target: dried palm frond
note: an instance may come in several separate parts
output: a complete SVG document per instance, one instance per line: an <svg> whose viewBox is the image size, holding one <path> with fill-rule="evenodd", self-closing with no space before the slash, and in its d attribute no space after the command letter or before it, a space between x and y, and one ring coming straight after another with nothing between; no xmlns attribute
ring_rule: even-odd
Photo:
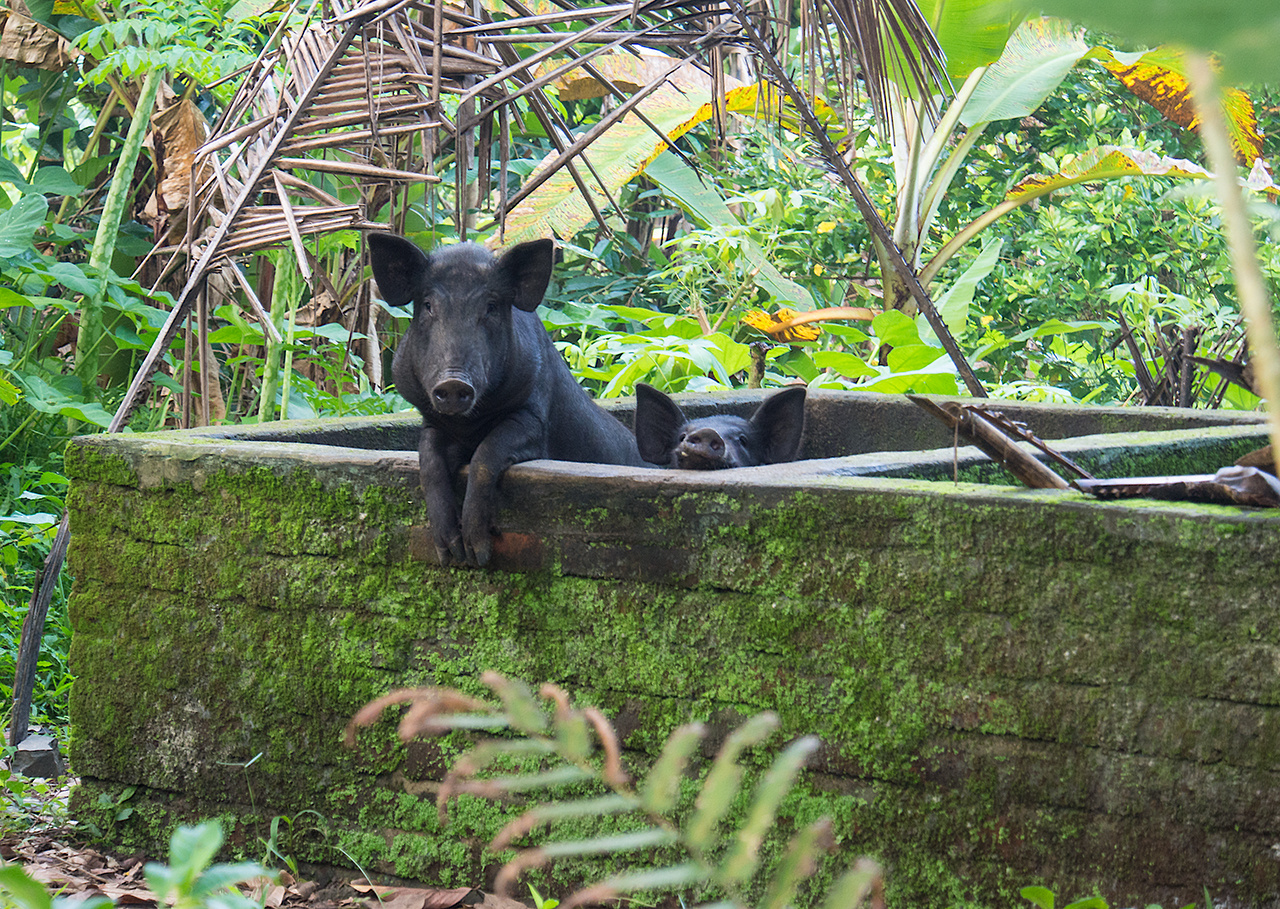
<svg viewBox="0 0 1280 909"><path fill-rule="evenodd" d="M925 115L937 120L935 96L945 93L951 86L942 63L944 57L937 40L913 0L802 0L803 52L808 58L804 69L812 81L818 75L837 73L836 86L849 120L855 85L863 81L878 122L884 130L891 128L894 121L890 111L891 86L921 101ZM810 81L809 95L821 95L815 82Z"/></svg>
<svg viewBox="0 0 1280 909"><path fill-rule="evenodd" d="M589 150L620 123L643 123L661 144L671 141L644 105L681 67L700 66L708 71L713 119L724 122L725 48L762 46L747 35L773 35L774 46L784 46L790 13L762 2L746 6L731 0L647 0L577 7L563 0L536 11L519 0L319 0L303 18L294 4L189 163L193 189L184 219L185 237L164 236L157 249L172 258L163 273L184 262L185 281L173 312L131 386L110 429L121 428L210 273L241 256L288 244L309 283L307 239L338 230L402 227L410 185L439 183L438 161L452 155L455 218L459 236L466 236L472 209L492 208L500 232L509 214L557 172L567 173L596 220L607 229L603 207L618 208L614 192L631 174L603 173ZM805 0L802 16L811 73L811 96L834 88L847 105L861 79L878 114L885 116L891 83L906 84L908 93L928 100L946 84L937 44L912 0ZM511 119L528 112L539 121L555 149L517 193L507 196L505 141ZM576 134L558 115L554 87L575 79L592 79L615 100L595 126ZM661 63L643 68L635 79L610 78L597 63L619 53L656 54ZM489 185L487 159L496 129L501 160L496 199ZM474 186L465 177L478 159L487 165Z"/></svg>

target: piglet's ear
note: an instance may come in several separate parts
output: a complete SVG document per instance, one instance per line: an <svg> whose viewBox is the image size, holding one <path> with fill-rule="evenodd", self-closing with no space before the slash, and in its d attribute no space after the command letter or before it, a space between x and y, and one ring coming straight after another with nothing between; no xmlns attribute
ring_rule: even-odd
<svg viewBox="0 0 1280 909"><path fill-rule="evenodd" d="M373 274L383 299L392 306L402 306L414 298L421 290L429 267L427 254L406 238L394 234L382 232L372 232L367 235Z"/></svg>
<svg viewBox="0 0 1280 909"><path fill-rule="evenodd" d="M554 241L547 239L519 243L503 254L494 267L491 280L499 299L508 301L517 308L529 312L533 312L542 301L550 280L554 259Z"/></svg>
<svg viewBox="0 0 1280 909"><path fill-rule="evenodd" d="M672 456L680 430L687 421L680 407L665 394L644 383L637 383L635 390L637 400L634 427L638 448L642 458L649 463L671 467Z"/></svg>
<svg viewBox="0 0 1280 909"><path fill-rule="evenodd" d="M775 393L763 402L749 421L765 440L763 463L781 463L794 460L799 452L803 430L806 390L805 386L794 386Z"/></svg>

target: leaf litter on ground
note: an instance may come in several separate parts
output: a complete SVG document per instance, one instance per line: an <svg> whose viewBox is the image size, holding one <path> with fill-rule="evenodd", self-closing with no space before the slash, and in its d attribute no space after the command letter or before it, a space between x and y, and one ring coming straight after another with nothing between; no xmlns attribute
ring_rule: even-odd
<svg viewBox="0 0 1280 909"><path fill-rule="evenodd" d="M143 873L147 860L161 858L137 852L124 856L86 842L88 834L67 816L67 802L76 779L50 780L44 793L28 792L23 799L20 824L14 823L18 806L6 805L6 828L0 836L0 861L18 865L57 896L68 897L78 902L102 895L118 906L158 907L157 895L147 886ZM260 878L243 890L267 909L452 909L456 907L478 907L482 909L528 909L523 903L470 887L442 888L377 885L362 877L351 880L335 879L325 883L315 880L299 880L286 871L279 871L275 880Z"/></svg>

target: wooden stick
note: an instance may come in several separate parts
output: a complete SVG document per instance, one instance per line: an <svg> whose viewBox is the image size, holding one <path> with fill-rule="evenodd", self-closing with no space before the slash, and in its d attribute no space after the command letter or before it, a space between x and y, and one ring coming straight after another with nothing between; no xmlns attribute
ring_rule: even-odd
<svg viewBox="0 0 1280 909"><path fill-rule="evenodd" d="M355 163L304 158L280 157L274 162L279 166L304 170L355 175L390 181L399 180L439 183L441 178L437 176Z"/></svg>
<svg viewBox="0 0 1280 909"><path fill-rule="evenodd" d="M265 335L269 336L273 342L278 344L283 342L283 338L271 320L256 292L240 268L235 264L230 262L223 268L224 274L228 271L234 276L244 292L253 312L263 329Z"/></svg>

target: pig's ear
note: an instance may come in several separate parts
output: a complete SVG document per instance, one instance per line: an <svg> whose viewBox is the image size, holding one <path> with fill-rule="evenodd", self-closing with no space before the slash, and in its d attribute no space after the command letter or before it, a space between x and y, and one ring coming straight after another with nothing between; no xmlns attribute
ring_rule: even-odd
<svg viewBox="0 0 1280 909"><path fill-rule="evenodd" d="M373 274L383 299L391 306L402 306L414 298L421 288L428 268L428 257L420 248L405 238L394 234L382 232L372 232L367 235Z"/></svg>
<svg viewBox="0 0 1280 909"><path fill-rule="evenodd" d="M645 461L662 466L670 466L679 431L687 421L680 407L665 394L644 383L637 383L635 390L637 400L634 424L634 430L640 454Z"/></svg>
<svg viewBox="0 0 1280 909"><path fill-rule="evenodd" d="M807 389L803 386L794 386L775 393L763 402L751 418L750 422L765 440L764 463L781 463L794 460L799 452L804 422L804 407Z"/></svg>
<svg viewBox="0 0 1280 909"><path fill-rule="evenodd" d="M554 243L550 238L519 243L503 254L494 267L492 281L500 299L508 300L517 308L531 313L542 301L550 280L554 259Z"/></svg>

